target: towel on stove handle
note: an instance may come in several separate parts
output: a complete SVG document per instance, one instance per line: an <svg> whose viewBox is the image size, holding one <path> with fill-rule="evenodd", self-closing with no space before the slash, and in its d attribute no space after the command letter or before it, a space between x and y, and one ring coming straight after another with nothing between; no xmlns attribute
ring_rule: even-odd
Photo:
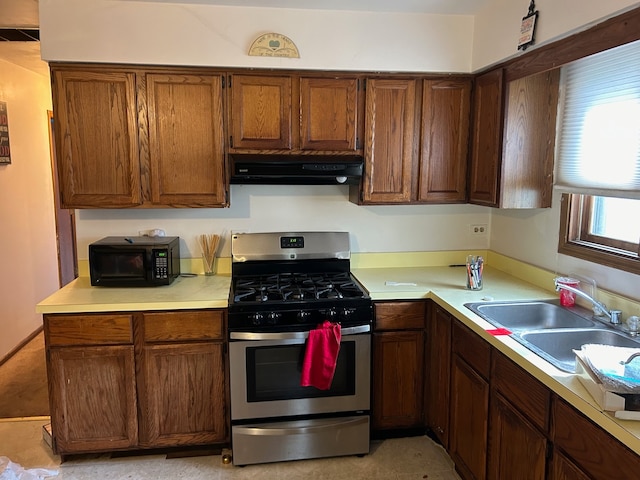
<svg viewBox="0 0 640 480"><path fill-rule="evenodd" d="M341 328L340 324L331 322L326 320L315 329L310 331L306 346L304 359L302 367L301 386L313 386L321 390L328 390L331 386L336 367L337 360L340 348L341 334Z"/></svg>

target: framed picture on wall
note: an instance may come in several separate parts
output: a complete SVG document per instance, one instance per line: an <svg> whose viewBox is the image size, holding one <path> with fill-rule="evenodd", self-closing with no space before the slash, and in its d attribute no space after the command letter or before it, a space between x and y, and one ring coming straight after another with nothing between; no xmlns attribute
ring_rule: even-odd
<svg viewBox="0 0 640 480"><path fill-rule="evenodd" d="M0 165L5 164L10 164L11 162L9 134L8 122L7 107L6 102L0 101Z"/></svg>

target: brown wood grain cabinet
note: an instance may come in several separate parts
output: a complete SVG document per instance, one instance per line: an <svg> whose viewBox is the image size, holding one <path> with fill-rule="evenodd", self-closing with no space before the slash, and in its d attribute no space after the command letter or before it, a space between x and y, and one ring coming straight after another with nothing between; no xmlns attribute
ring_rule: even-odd
<svg viewBox="0 0 640 480"><path fill-rule="evenodd" d="M220 207L228 205L224 161L224 139L222 75L214 73L208 74L182 69L147 69L101 65L83 66L56 64L51 66L54 114L54 128L62 208L184 207Z"/></svg>
<svg viewBox="0 0 640 480"><path fill-rule="evenodd" d="M449 451L459 473L465 479L486 479L488 443L489 385L491 347L487 343L458 321L454 321L452 331L451 401Z"/></svg>
<svg viewBox="0 0 640 480"><path fill-rule="evenodd" d="M52 66L51 73L54 115L54 130L62 208L104 207L108 208L133 207L142 203L136 96L136 71L110 71L106 69L87 70L77 69L58 69Z"/></svg>
<svg viewBox="0 0 640 480"><path fill-rule="evenodd" d="M44 316L46 349L53 437L57 454L101 452L196 445L220 444L228 441L226 406L224 347L224 314L222 310L185 311L58 315L50 314Z"/></svg>
<svg viewBox="0 0 640 480"><path fill-rule="evenodd" d="M450 315L442 308L435 304L431 304L427 329L427 350L426 355L427 359L427 381L425 387L425 408L427 419L427 426L438 439L445 449L449 449L449 422L450 400L451 354L451 336L452 320Z"/></svg>
<svg viewBox="0 0 640 480"><path fill-rule="evenodd" d="M229 123L230 127L229 146L232 152L294 153L299 152L313 153L330 152L354 153L359 149L358 138L361 133L361 107L360 80L356 76L313 77L297 74L270 74L252 75L234 74L229 77Z"/></svg>
<svg viewBox="0 0 640 480"><path fill-rule="evenodd" d="M560 73L557 69L505 82L503 69L498 69L476 77L474 97L473 130L471 148L469 203L505 208L547 208L551 206L551 197Z"/></svg>
<svg viewBox="0 0 640 480"><path fill-rule="evenodd" d="M360 196L355 200L365 204L378 204L409 203L412 198L412 181L415 166L417 125L416 114L419 110L416 104L416 79L389 78L367 79L365 122L365 167Z"/></svg>
<svg viewBox="0 0 640 480"><path fill-rule="evenodd" d="M375 317L373 340L373 353L372 376L373 380L372 425L373 430L405 429L423 426L424 355L426 303L421 301L415 302L378 302L374 303Z"/></svg>
<svg viewBox="0 0 640 480"><path fill-rule="evenodd" d="M452 79L422 80L421 145L419 167L419 183L417 195L417 202L434 203L462 203L466 202L467 159L469 136L471 89L471 79Z"/></svg>

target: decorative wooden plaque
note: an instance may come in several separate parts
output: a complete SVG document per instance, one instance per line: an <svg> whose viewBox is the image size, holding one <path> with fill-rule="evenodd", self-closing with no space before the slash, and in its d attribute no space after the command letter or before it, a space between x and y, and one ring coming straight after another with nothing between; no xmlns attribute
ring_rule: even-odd
<svg viewBox="0 0 640 480"><path fill-rule="evenodd" d="M291 39L279 33L268 33L262 35L255 39L250 48L248 54L251 56L264 56L275 57L298 58L300 57L298 49Z"/></svg>

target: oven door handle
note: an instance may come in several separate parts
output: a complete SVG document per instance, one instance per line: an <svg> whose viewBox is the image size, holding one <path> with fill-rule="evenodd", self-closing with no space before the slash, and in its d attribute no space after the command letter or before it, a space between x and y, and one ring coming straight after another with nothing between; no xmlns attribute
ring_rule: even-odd
<svg viewBox="0 0 640 480"><path fill-rule="evenodd" d="M304 434L316 432L329 429L341 428L358 425L369 422L369 416L360 416L355 418L337 419L331 422L318 425L312 425L297 427L278 427L274 428L262 425L258 427L248 426L233 426L234 433L239 435L262 436L282 436L296 434Z"/></svg>
<svg viewBox="0 0 640 480"><path fill-rule="evenodd" d="M309 331L291 332L230 332L230 340L273 340L296 339L306 339L309 335ZM370 324L352 327L348 327L341 329L341 333L342 337L371 332L371 326Z"/></svg>

